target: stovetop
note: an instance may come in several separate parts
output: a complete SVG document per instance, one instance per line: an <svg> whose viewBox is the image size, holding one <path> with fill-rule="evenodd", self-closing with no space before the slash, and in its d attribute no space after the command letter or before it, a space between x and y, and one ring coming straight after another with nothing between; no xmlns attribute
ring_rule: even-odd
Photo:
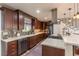
<svg viewBox="0 0 79 59"><path fill-rule="evenodd" d="M48 38L59 39L63 40L61 39L63 39L61 35L55 36L53 36L49 35Z"/></svg>

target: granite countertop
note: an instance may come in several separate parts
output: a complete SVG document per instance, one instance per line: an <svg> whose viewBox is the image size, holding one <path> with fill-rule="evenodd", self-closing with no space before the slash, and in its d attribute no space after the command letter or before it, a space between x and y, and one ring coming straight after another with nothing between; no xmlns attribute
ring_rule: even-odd
<svg viewBox="0 0 79 59"><path fill-rule="evenodd" d="M64 48L65 50L65 44L76 45L74 46L79 46L79 35L73 34L69 35L71 36L65 35L61 35L63 40L56 39L52 38L48 38L42 42L42 45L51 46L51 47Z"/></svg>
<svg viewBox="0 0 79 59"><path fill-rule="evenodd" d="M73 45L79 46L79 35L73 34L69 35L71 36L62 35L62 37L65 43Z"/></svg>
<svg viewBox="0 0 79 59"><path fill-rule="evenodd" d="M4 39L1 41L8 42L21 39L24 38L30 37L33 36L44 33L45 32L40 32L38 33L27 35L15 37L13 37L6 39Z"/></svg>
<svg viewBox="0 0 79 59"><path fill-rule="evenodd" d="M47 46L54 47L58 48L65 49L65 44L63 40L61 40L50 38L48 38L42 42L41 45L46 45Z"/></svg>

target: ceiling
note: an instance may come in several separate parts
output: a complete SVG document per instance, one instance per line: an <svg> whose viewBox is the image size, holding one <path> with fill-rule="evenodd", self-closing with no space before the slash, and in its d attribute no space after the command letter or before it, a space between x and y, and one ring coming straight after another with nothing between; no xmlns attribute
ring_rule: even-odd
<svg viewBox="0 0 79 59"><path fill-rule="evenodd" d="M47 21L52 20L52 14L51 9L56 8L59 6L63 5L64 4L56 3L6 3L1 5L6 5L11 7L15 9L19 9L35 17L36 17L41 21ZM40 10L40 13L38 14L37 15L36 10ZM48 17L47 18L47 19L44 18Z"/></svg>

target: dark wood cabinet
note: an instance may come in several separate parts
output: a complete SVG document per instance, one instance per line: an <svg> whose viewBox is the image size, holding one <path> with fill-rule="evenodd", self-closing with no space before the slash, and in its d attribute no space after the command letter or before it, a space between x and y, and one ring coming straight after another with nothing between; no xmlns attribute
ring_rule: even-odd
<svg viewBox="0 0 79 59"><path fill-rule="evenodd" d="M43 22L43 30L48 29L48 22Z"/></svg>
<svg viewBox="0 0 79 59"><path fill-rule="evenodd" d="M18 30L20 30L24 29L24 27L25 21L24 23L25 19L26 19L28 23L28 18L31 22L33 17L33 16L30 15L20 10L16 10L15 12L17 13L17 26ZM32 22L30 25L32 26Z"/></svg>
<svg viewBox="0 0 79 59"><path fill-rule="evenodd" d="M48 46L44 46L43 44L42 49L42 56L65 56L65 50L63 49L52 47Z"/></svg>
<svg viewBox="0 0 79 59"><path fill-rule="evenodd" d="M17 13L17 17L16 15L17 21L17 29L20 30L24 29L24 13L19 10L14 11Z"/></svg>
<svg viewBox="0 0 79 59"><path fill-rule="evenodd" d="M36 38L37 37L33 36L29 38L29 47L30 49L34 47L36 44Z"/></svg>
<svg viewBox="0 0 79 59"><path fill-rule="evenodd" d="M48 23L50 22L44 22L40 21L36 18L33 18L32 20L32 24L34 29L38 29L43 30L48 29Z"/></svg>
<svg viewBox="0 0 79 59"><path fill-rule="evenodd" d="M14 11L11 9L7 9L9 8L2 7L2 13L3 19L3 23L4 27L3 25L3 30L8 29L12 29L13 23L13 17L14 13L13 15Z"/></svg>
<svg viewBox="0 0 79 59"><path fill-rule="evenodd" d="M7 55L10 56L15 56L20 55L24 53L28 50L32 48L38 44L38 43L44 39L44 33L39 34L34 36L24 38L17 40L12 41L7 43Z"/></svg>
<svg viewBox="0 0 79 59"><path fill-rule="evenodd" d="M10 41L12 42L8 42L7 47L7 55L10 56L16 56L17 54L17 48L18 50L17 45L17 41Z"/></svg>
<svg viewBox="0 0 79 59"><path fill-rule="evenodd" d="M36 18L33 18L32 22L33 24L34 29L38 29L42 30L43 28L43 23Z"/></svg>
<svg viewBox="0 0 79 59"><path fill-rule="evenodd" d="M41 40L42 42L43 37L41 36L44 34L40 34L36 36L36 41L38 44Z"/></svg>
<svg viewBox="0 0 79 59"><path fill-rule="evenodd" d="M77 46L73 46L73 53L74 51L73 55L79 55L79 47Z"/></svg>
<svg viewBox="0 0 79 59"><path fill-rule="evenodd" d="M36 18L35 21L35 29L39 29L39 22Z"/></svg>
<svg viewBox="0 0 79 59"><path fill-rule="evenodd" d="M3 23L2 21L2 28L5 29L15 29L20 30L24 29L24 19L25 17L31 19L32 20L32 24L31 24L33 29L34 26L34 29L38 29L42 30L43 28L43 22L40 21L36 18L20 10L14 10L9 8L3 7L2 8L3 21L2 19Z"/></svg>
<svg viewBox="0 0 79 59"><path fill-rule="evenodd" d="M18 12L14 11L13 16L13 29L16 29L17 31L18 24L17 13Z"/></svg>
<svg viewBox="0 0 79 59"><path fill-rule="evenodd" d="M22 12L19 12L19 30L25 29L24 28L24 16Z"/></svg>
<svg viewBox="0 0 79 59"><path fill-rule="evenodd" d="M15 10L8 8L4 7L0 8L3 10L1 10L2 12L2 26L1 26L3 30L9 29L13 29L20 30L24 29L24 19L25 17L30 19L30 20L34 17L28 14L23 12L24 11L19 10ZM32 25L32 24L31 23L31 25Z"/></svg>
<svg viewBox="0 0 79 59"><path fill-rule="evenodd" d="M39 34L28 38L28 45L29 49L33 48L34 46L44 39L44 33L40 34Z"/></svg>

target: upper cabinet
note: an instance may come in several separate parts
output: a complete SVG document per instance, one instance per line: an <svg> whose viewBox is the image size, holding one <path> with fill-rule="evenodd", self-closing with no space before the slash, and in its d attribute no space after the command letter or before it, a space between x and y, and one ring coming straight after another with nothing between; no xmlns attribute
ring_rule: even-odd
<svg viewBox="0 0 79 59"><path fill-rule="evenodd" d="M42 30L43 28L43 22L40 21L36 18L20 10L15 10L4 7L2 7L2 25L1 25L3 30L10 30L8 29L13 30L22 30L31 31L37 29Z"/></svg>
<svg viewBox="0 0 79 59"><path fill-rule="evenodd" d="M16 10L17 14L17 20L18 28L17 26L18 30L26 29L24 28L26 27L27 29L29 25L30 25L29 29L31 27L32 23L31 24L32 16L30 16L30 15L23 12L24 11Z"/></svg>
<svg viewBox="0 0 79 59"><path fill-rule="evenodd" d="M17 16L17 12L15 10L13 14L14 15L13 18L13 29L17 30L18 24Z"/></svg>
<svg viewBox="0 0 79 59"><path fill-rule="evenodd" d="M35 29L40 29L40 30L44 28L41 26L43 26L42 22L37 19L35 19L34 23Z"/></svg>
<svg viewBox="0 0 79 59"><path fill-rule="evenodd" d="M48 23L50 22L43 22L43 30L48 29Z"/></svg>
<svg viewBox="0 0 79 59"><path fill-rule="evenodd" d="M2 8L2 13L3 19L1 20L3 20L2 24L3 22L2 26L3 24L2 28L3 30L8 29L12 29L13 21L13 17L14 15L13 10L3 7Z"/></svg>
<svg viewBox="0 0 79 59"><path fill-rule="evenodd" d="M43 30L49 29L48 28L48 23L50 22L42 22L37 19L38 18L33 18L32 21L33 28L34 30L37 29L42 31Z"/></svg>
<svg viewBox="0 0 79 59"><path fill-rule="evenodd" d="M18 30L20 30L24 29L24 17L23 13L19 10L16 10L17 14L17 18L18 22L17 21L18 25Z"/></svg>

